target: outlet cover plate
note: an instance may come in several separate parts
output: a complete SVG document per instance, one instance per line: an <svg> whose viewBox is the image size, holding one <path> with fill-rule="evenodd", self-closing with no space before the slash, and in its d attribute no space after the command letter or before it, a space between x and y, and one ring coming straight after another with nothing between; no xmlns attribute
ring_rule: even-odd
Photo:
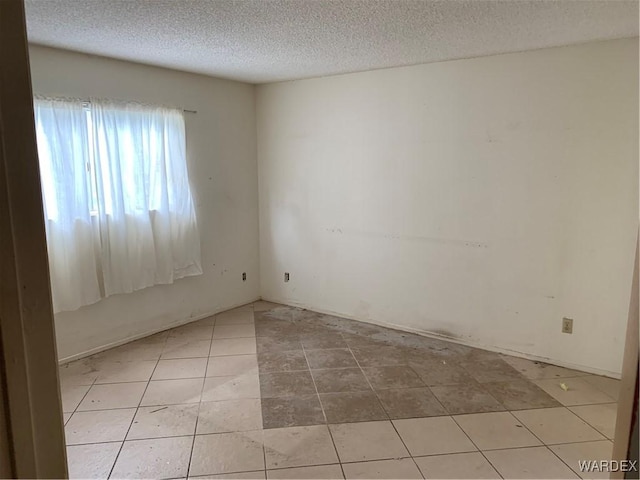
<svg viewBox="0 0 640 480"><path fill-rule="evenodd" d="M562 320L562 333L572 334L573 328L573 319L564 317Z"/></svg>

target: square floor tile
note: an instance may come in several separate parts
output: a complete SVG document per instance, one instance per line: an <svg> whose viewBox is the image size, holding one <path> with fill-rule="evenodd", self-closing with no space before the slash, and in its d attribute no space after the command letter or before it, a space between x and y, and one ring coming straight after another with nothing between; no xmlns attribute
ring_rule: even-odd
<svg viewBox="0 0 640 480"><path fill-rule="evenodd" d="M256 342L255 338L232 338L228 339L214 339L212 342L210 356L239 355L256 354Z"/></svg>
<svg viewBox="0 0 640 480"><path fill-rule="evenodd" d="M65 435L67 445L120 441L124 440L135 413L136 409L133 408L129 409L122 409L84 412L77 412L73 414L65 428Z"/></svg>
<svg viewBox="0 0 640 480"><path fill-rule="evenodd" d="M137 407L138 406L147 385L145 382L133 382L131 383L122 383L98 385L93 385L78 407L78 411L97 410L104 410L108 409Z"/></svg>
<svg viewBox="0 0 640 480"><path fill-rule="evenodd" d="M411 367L405 366L383 366L381 367L371 367L363 368L364 373L371 385L375 390L388 389L416 388L426 386Z"/></svg>
<svg viewBox="0 0 640 480"><path fill-rule="evenodd" d="M474 382L466 384L430 387L432 391L438 400L450 414L481 413L499 411L505 411L504 407L480 385Z"/></svg>
<svg viewBox="0 0 640 480"><path fill-rule="evenodd" d="M505 382L491 382L483 384L483 388L504 406L507 410L518 410L538 408L544 408L560 406L561 404L543 390L533 383L527 380L517 380Z"/></svg>
<svg viewBox="0 0 640 480"><path fill-rule="evenodd" d="M240 399L238 400L231 400L211 402L202 402L200 405L200 410L198 414L197 434L205 434L235 432L259 430L262 429L262 422L261 403L260 399Z"/></svg>
<svg viewBox="0 0 640 480"><path fill-rule="evenodd" d="M192 445L193 437L176 437L125 441L112 472L111 478L149 478L162 479L186 477L189 464L189 459Z"/></svg>
<svg viewBox="0 0 640 480"><path fill-rule="evenodd" d="M297 396L316 393L316 389L314 385L313 380L309 371L299 371L295 372L279 372L260 374L260 388L262 397L278 397Z"/></svg>
<svg viewBox="0 0 640 480"><path fill-rule="evenodd" d="M300 340L305 350L324 349L347 348L347 344L340 334L332 332L328 332L309 334L303 330Z"/></svg>
<svg viewBox="0 0 640 480"><path fill-rule="evenodd" d="M291 336L260 336L256 338L257 350L260 353L271 351L281 351L302 350L302 345L298 337L293 335Z"/></svg>
<svg viewBox="0 0 640 480"><path fill-rule="evenodd" d="M180 359L160 360L157 365L153 374L152 380L164 380L173 379L196 378L204 377L206 371L208 358L188 358L186 359Z"/></svg>
<svg viewBox="0 0 640 480"><path fill-rule="evenodd" d="M367 422L330 425L330 429L341 463L408 457L409 453L403 444L392 424L388 421L380 421L378 422Z"/></svg>
<svg viewBox="0 0 640 480"><path fill-rule="evenodd" d="M437 386L475 383L475 380L465 371L461 368L445 360L436 360L430 359L429 361L417 362L414 360L411 361L411 366L425 384L429 386Z"/></svg>
<svg viewBox="0 0 640 480"><path fill-rule="evenodd" d="M145 382L149 380L157 363L156 359L148 361L130 362L104 362L98 367L96 384L133 382Z"/></svg>
<svg viewBox="0 0 640 480"><path fill-rule="evenodd" d="M568 406L604 403L611 403L615 401L614 398L606 394L580 377L574 378L537 380L535 383L562 404ZM562 383L568 388L565 391L561 386Z"/></svg>
<svg viewBox="0 0 640 480"><path fill-rule="evenodd" d="M290 397L262 398L262 410L263 426L265 429L324 424L325 420L318 396L315 394Z"/></svg>
<svg viewBox="0 0 640 480"><path fill-rule="evenodd" d="M561 367L541 362L515 357L505 355L501 358L525 377L532 380L536 380L558 378L567 378L588 375L587 373Z"/></svg>
<svg viewBox="0 0 640 480"><path fill-rule="evenodd" d="M92 386L86 385L73 385L71 386L67 386L61 387L62 407L64 412L68 413L72 413L76 409L87 393Z"/></svg>
<svg viewBox="0 0 640 480"><path fill-rule="evenodd" d="M353 354L361 367L387 366L394 365L404 365L408 364L408 359L405 353L401 350L392 346L375 346L377 347L352 348Z"/></svg>
<svg viewBox="0 0 640 480"><path fill-rule="evenodd" d="M219 377L210 377L205 379L204 387L202 393L202 402L229 400L244 399L260 399L260 385L257 375L250 373L249 374Z"/></svg>
<svg viewBox="0 0 640 480"><path fill-rule="evenodd" d="M342 339L344 343L339 346L331 347L327 347L324 349L335 349L340 348L344 349L349 347L343 339L342 331L335 325L325 325L322 320L313 321L309 320L296 321L296 323L300 329L301 343L304 339L308 343L310 338L315 336L315 337L338 338ZM305 346L305 350L317 349L316 347L307 349Z"/></svg>
<svg viewBox="0 0 640 480"><path fill-rule="evenodd" d="M363 392L333 393L319 395L326 417L328 423L342 423L383 420L387 420L388 417L374 392L372 390Z"/></svg>
<svg viewBox="0 0 640 480"><path fill-rule="evenodd" d="M379 399L390 418L394 419L437 416L447 415L446 411L431 392L428 388L410 388L406 389L399 389L379 390L377 393Z"/></svg>
<svg viewBox="0 0 640 480"><path fill-rule="evenodd" d="M422 457L421 456L414 459L425 478L450 479L500 479L500 476L482 454L478 452L463 453Z"/></svg>
<svg viewBox="0 0 640 480"><path fill-rule="evenodd" d="M254 374L258 374L258 365L257 356L254 354L250 354L246 355L214 356L208 358L208 364L206 374L207 377L220 376L241 375L250 373Z"/></svg>
<svg viewBox="0 0 640 480"><path fill-rule="evenodd" d="M617 413L617 403L611 403L609 404L600 404L569 407L570 410L608 438L613 439L614 435Z"/></svg>
<svg viewBox="0 0 640 480"><path fill-rule="evenodd" d="M460 364L474 379L480 383L495 382L504 382L518 380L522 380L523 376L515 369L501 358L497 356L488 360L483 359L479 360L473 360L461 361Z"/></svg>
<svg viewBox="0 0 640 480"><path fill-rule="evenodd" d="M126 440L166 437L175 436L192 436L195 432L195 428L198 415L198 404L191 404L189 405L174 405L162 406L140 407L135 416Z"/></svg>
<svg viewBox="0 0 640 480"><path fill-rule="evenodd" d="M530 447L524 448L488 451L484 453L487 458L496 469L504 478L515 479L559 479L578 478L571 470L546 447Z"/></svg>
<svg viewBox="0 0 640 480"><path fill-rule="evenodd" d="M612 398L617 401L618 400L621 381L617 379L610 378L602 376L592 375L581 377L581 379L588 383L592 385Z"/></svg>
<svg viewBox="0 0 640 480"><path fill-rule="evenodd" d="M568 409L563 407L554 408L529 410L512 412L525 426L547 445L553 444L568 443L597 440L604 440L605 438L593 428Z"/></svg>
<svg viewBox="0 0 640 480"><path fill-rule="evenodd" d="M292 371L308 370L308 365L303 350L293 350L291 351L269 351L261 352L258 356L260 373L266 373Z"/></svg>
<svg viewBox="0 0 640 480"><path fill-rule="evenodd" d="M323 426L307 426L265 430L264 435L265 454L268 469L328 464L338 463L338 459L328 428Z"/></svg>
<svg viewBox="0 0 640 480"><path fill-rule="evenodd" d="M255 313L255 331L257 337L284 337L295 336L300 333L301 327L289 319L278 319L259 313Z"/></svg>
<svg viewBox="0 0 640 480"><path fill-rule="evenodd" d="M611 460L613 444L609 441L596 441L594 442L586 442L556 445L549 448L569 466L575 473L583 478L596 478L609 479L609 472L581 472L579 462L587 460L595 461L606 460Z"/></svg>
<svg viewBox="0 0 640 480"><path fill-rule="evenodd" d="M194 443L189 474L192 476L264 470L265 466L261 430L252 432L228 433L205 435L197 435Z"/></svg>
<svg viewBox="0 0 640 480"><path fill-rule="evenodd" d="M463 430L480 450L486 450L533 446L541 445L541 442L509 412L495 412L493 413L485 413L455 416L454 419Z"/></svg>
<svg viewBox="0 0 640 480"><path fill-rule="evenodd" d="M341 466L336 464L337 465L325 465L302 467L287 468L274 470L269 470L266 477L270 480L280 480L315 479L321 479L325 480L344 479Z"/></svg>
<svg viewBox="0 0 640 480"><path fill-rule="evenodd" d="M318 349L306 351L305 352L309 365L310 369L350 368L356 368L358 366L350 350L345 348L339 348L337 349Z"/></svg>
<svg viewBox="0 0 640 480"><path fill-rule="evenodd" d="M382 331L374 329L367 331L358 331L362 328L355 320L345 324L344 319L335 316L334 324L342 331L342 337L346 341L350 348L355 349L390 346L392 342L387 338L380 338L380 336L374 336ZM380 329L384 327L376 327Z"/></svg>
<svg viewBox="0 0 640 480"><path fill-rule="evenodd" d="M224 325L216 325L213 332L213 339L215 340L229 338L248 338L256 336L255 328L253 324L246 323L248 324Z"/></svg>
<svg viewBox="0 0 640 480"><path fill-rule="evenodd" d="M312 373L318 393L337 393L363 391L370 391L371 389L368 381L359 368L346 368L342 369L313 370Z"/></svg>
<svg viewBox="0 0 640 480"><path fill-rule="evenodd" d="M211 340L180 338L170 338L165 346L161 356L162 359L172 359L187 358L208 357L211 345Z"/></svg>
<svg viewBox="0 0 640 480"><path fill-rule="evenodd" d="M108 478L121 446L122 442L114 443L96 443L84 445L67 446L67 461L70 479L104 479Z"/></svg>
<svg viewBox="0 0 640 480"><path fill-rule="evenodd" d="M198 378L196 379L183 379L150 381L141 403L142 406L181 404L196 403L200 402L204 378Z"/></svg>
<svg viewBox="0 0 640 480"><path fill-rule="evenodd" d="M423 418L392 420L405 444L413 456L418 456L465 452L478 450L451 417L432 417L430 418Z"/></svg>
<svg viewBox="0 0 640 480"><path fill-rule="evenodd" d="M382 460L375 461L361 462L342 464L346 479L421 479L423 478L412 458L406 458L404 459Z"/></svg>

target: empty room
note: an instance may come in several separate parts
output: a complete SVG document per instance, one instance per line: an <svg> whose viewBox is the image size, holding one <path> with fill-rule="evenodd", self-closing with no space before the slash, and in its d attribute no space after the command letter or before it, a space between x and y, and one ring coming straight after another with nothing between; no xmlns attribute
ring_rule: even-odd
<svg viewBox="0 0 640 480"><path fill-rule="evenodd" d="M637 458L639 139L638 0L155 0L7 0L0 5L3 58L0 128L2 132L2 262L2 438L1 476L95 478L363 479L368 478L638 478Z"/></svg>

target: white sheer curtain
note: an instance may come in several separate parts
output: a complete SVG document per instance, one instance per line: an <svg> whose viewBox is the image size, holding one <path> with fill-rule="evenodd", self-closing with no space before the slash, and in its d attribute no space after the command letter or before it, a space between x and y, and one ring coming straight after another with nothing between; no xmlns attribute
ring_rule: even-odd
<svg viewBox="0 0 640 480"><path fill-rule="evenodd" d="M167 284L185 276L201 274L199 234L187 175L184 119L180 110L92 99L88 107L81 102L36 99L36 118L43 189L47 214L47 233L55 311L72 310L113 294L130 292L156 284ZM48 214L55 209L56 215Z"/></svg>
<svg viewBox="0 0 640 480"><path fill-rule="evenodd" d="M52 292L54 311L78 309L82 305L97 302L102 296L100 289L94 240L95 231L91 215L91 186L87 179L87 165L90 147L85 113L82 103L51 100L35 100L35 114L38 150L40 166Z"/></svg>

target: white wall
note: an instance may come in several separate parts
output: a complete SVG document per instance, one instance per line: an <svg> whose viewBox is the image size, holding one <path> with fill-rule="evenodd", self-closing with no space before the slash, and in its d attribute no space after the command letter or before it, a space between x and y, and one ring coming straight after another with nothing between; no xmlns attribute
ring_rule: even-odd
<svg viewBox="0 0 640 480"><path fill-rule="evenodd" d="M66 312L55 316L59 358L63 359L139 336L252 301L259 297L257 176L255 132L255 88L251 85L47 48L32 46L30 50L33 88L35 93L81 97L91 96L156 103L197 110L197 114L186 114L187 148L188 165L201 239L203 275L179 280L172 285L148 288L131 294L114 296L74 312ZM248 280L242 283L242 272L247 272Z"/></svg>
<svg viewBox="0 0 640 480"><path fill-rule="evenodd" d="M620 373L638 215L638 38L266 85L257 89L261 293L264 298L363 320L445 335L470 344L519 353L613 375ZM574 334L561 334L562 316L574 318ZM283 283L283 272L291 272L290 283Z"/></svg>

